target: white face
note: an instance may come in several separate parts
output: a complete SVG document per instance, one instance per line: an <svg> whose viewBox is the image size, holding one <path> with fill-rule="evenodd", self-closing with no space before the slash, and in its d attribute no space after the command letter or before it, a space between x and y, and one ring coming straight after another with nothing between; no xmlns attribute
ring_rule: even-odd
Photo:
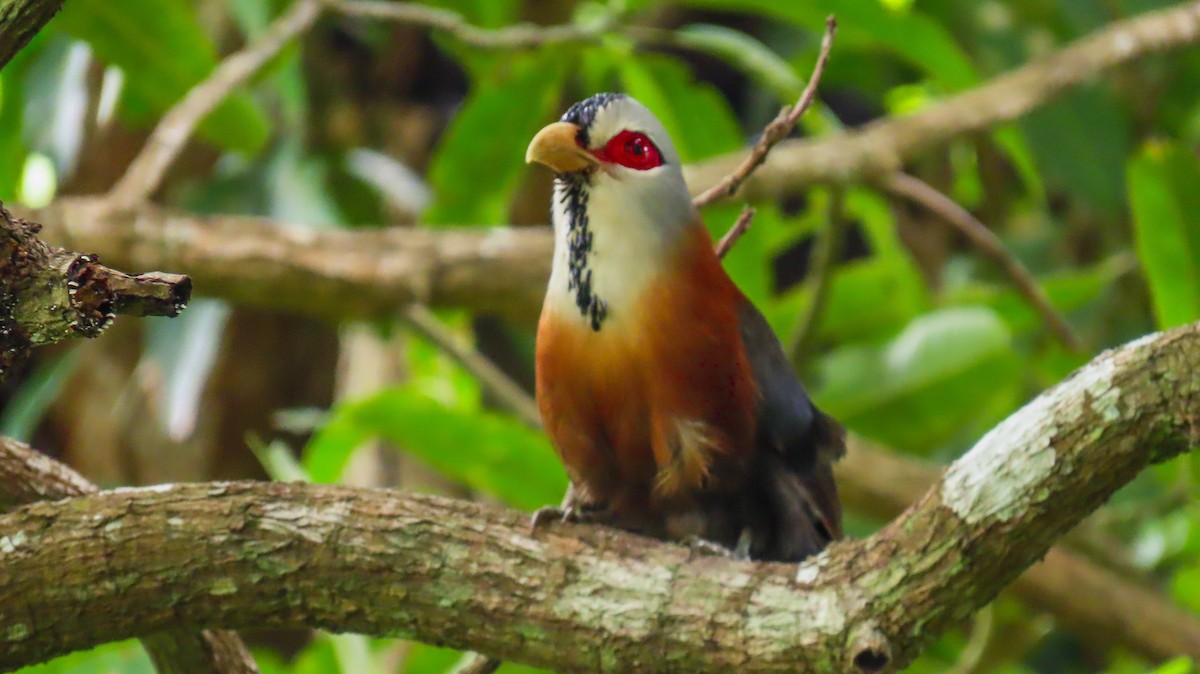
<svg viewBox="0 0 1200 674"><path fill-rule="evenodd" d="M556 249L547 302L553 302L560 315L573 316L595 330L621 320L658 272L680 233L696 219L677 153L661 122L644 106L628 96L599 95L571 107L562 120L579 125L586 137L586 149L601 162L585 173L559 176L552 207L556 236Z"/></svg>

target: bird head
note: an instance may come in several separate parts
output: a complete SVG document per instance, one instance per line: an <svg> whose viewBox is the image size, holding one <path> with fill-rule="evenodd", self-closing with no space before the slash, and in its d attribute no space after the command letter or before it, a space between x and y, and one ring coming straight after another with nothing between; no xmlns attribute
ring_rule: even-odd
<svg viewBox="0 0 1200 674"><path fill-rule="evenodd" d="M539 131L529 145L525 161L543 164L555 172L556 178L552 214L556 232L556 251L551 280L551 296L560 291L562 300L576 306L582 319L597 331L613 307L618 308L636 297L662 265L686 228L699 222L687 189L678 153L660 121L642 103L622 94L602 93L572 105L560 119Z"/></svg>
<svg viewBox="0 0 1200 674"><path fill-rule="evenodd" d="M623 94L601 93L572 105L559 121L546 126L533 138L526 152L526 161L540 163L552 169L561 183L585 185L591 191L615 188L627 207L643 201L647 204L670 205L676 207L679 216L691 215L690 203L678 153L662 124L649 109L634 99Z"/></svg>

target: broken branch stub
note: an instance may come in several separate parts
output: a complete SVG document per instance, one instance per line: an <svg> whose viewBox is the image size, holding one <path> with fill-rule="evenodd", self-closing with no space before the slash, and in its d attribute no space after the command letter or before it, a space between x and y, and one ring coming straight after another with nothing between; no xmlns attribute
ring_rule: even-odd
<svg viewBox="0 0 1200 674"><path fill-rule="evenodd" d="M96 255L78 253L48 246L37 237L42 225L16 217L0 203L0 380L34 347L74 338L99 336L117 315L148 316L176 316L185 308L193 289L188 276L155 272L134 276L103 266Z"/></svg>

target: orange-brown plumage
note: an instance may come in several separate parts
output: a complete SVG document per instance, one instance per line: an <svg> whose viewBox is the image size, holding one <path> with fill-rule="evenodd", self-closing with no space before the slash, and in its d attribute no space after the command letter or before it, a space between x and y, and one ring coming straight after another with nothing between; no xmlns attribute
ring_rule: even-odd
<svg viewBox="0 0 1200 674"><path fill-rule="evenodd" d="M830 466L843 449L840 426L816 409L800 386L771 328L725 273L689 197L676 152L660 123L648 110L628 97L603 93L571 107L560 122L547 126L532 140L526 159L551 166L557 175L552 211L555 229L555 257L537 337L537 396L543 423L572 480L566 511L581 509L592 519L662 538L702 538L758 559L799 560L840 536L840 509Z"/></svg>
<svg viewBox="0 0 1200 674"><path fill-rule="evenodd" d="M538 401L547 431L584 501L608 503L618 521L636 518L643 527L654 531L665 524L651 520L705 490L734 484L753 446L755 393L747 358L738 330L737 305L742 295L719 264L706 229L695 221L642 296L613 317L613 330L596 331L559 313L550 302L545 307L538 327L537 366Z"/></svg>

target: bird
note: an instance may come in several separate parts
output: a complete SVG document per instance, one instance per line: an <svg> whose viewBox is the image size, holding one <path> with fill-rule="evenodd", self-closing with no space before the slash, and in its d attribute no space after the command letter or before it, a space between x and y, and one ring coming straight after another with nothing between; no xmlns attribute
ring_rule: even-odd
<svg viewBox="0 0 1200 674"><path fill-rule="evenodd" d="M599 523L661 539L716 547L740 559L788 562L802 561L842 536L842 515L831 466L844 452L844 429L812 404L769 324L724 270L686 186L679 155L660 120L645 106L624 93L599 93L569 107L559 120L541 129L529 143L525 160L549 167L555 174L551 212L555 239L551 272L536 333L536 398L545 429L571 481L562 506L543 509L540 514Z"/></svg>

